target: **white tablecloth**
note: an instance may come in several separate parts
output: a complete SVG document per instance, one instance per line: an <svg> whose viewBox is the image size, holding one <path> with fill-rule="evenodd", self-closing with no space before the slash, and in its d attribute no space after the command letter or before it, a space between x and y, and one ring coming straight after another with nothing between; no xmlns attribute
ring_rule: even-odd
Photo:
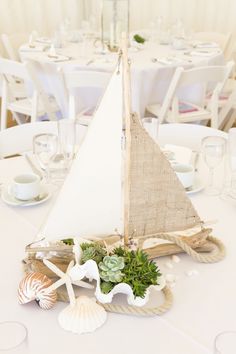
<svg viewBox="0 0 236 354"><path fill-rule="evenodd" d="M138 112L142 118L145 113L145 107L149 104L162 101L167 89L175 69L178 65L187 68L194 66L213 65L220 65L224 63L223 53L214 48L209 50L209 55L190 55L192 49L188 48L182 50L175 50L169 45L160 45L147 42L142 49L138 50L134 48L129 48L129 56L131 60L131 76L132 104L133 110ZM70 43L65 47L57 50L58 55L62 55L71 58L70 60L56 59L48 58L48 51L40 52L31 51L23 45L20 49L20 55L22 60L33 59L43 63L52 63L52 72L54 72L53 67L60 67L67 70L73 67L86 70L98 70L113 71L119 57L115 53L101 54L90 53L89 56L85 55L81 44ZM61 106L65 116L67 114L66 110L65 95L58 81L53 73L50 78L43 77L47 91L53 92ZM91 107L95 105L92 91L89 97L89 102ZM164 60L168 59L173 60L168 64L163 64L154 60ZM98 95L95 95L96 100Z"/></svg>
<svg viewBox="0 0 236 354"><path fill-rule="evenodd" d="M173 273L178 276L177 285L173 288L174 298L174 304L170 311L162 316L146 318L109 314L107 323L93 334L83 335L76 335L63 331L57 323L58 312L66 305L59 303L50 311L42 311L34 302L23 306L18 304L16 290L22 275L20 263L24 255L24 247L33 240L48 212L53 198L42 205L24 208L15 208L5 205L0 199L0 223L1 245L0 271L1 287L0 320L17 320L25 323L29 331L29 353L34 354L68 353L99 354L133 353L192 354L212 354L213 340L217 333L224 330L236 329L235 310L236 288L234 277L236 244L234 234L235 205L223 201L218 197L209 197L202 191L191 196L192 201L203 220L210 220L217 219L218 223L214 225L214 235L221 238L227 248L227 255L224 261L213 264L201 264L194 262L188 255L180 255L181 262L175 265L173 269L169 269L165 266L170 257L158 259L158 263L163 273ZM0 182L8 181L10 177L15 174L29 171L29 167L21 157L0 161ZM190 130L196 140L200 130L191 126L186 132L186 136L179 137L183 145L188 141ZM198 275L190 277L185 273L193 269L199 271ZM160 128L160 138L164 131ZM173 126L172 133L177 129Z"/></svg>

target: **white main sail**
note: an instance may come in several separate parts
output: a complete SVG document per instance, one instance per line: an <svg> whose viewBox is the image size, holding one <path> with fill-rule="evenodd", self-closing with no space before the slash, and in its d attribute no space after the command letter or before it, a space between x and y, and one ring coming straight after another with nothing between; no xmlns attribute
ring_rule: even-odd
<svg viewBox="0 0 236 354"><path fill-rule="evenodd" d="M87 134L69 174L50 213L46 223L44 227L41 231L41 235L45 236L49 240L76 236L87 237L114 234L116 229L123 234L123 222L122 175L122 150L121 146L122 126L122 119L123 115L122 108L122 75L115 72L111 79L97 111L89 127Z"/></svg>

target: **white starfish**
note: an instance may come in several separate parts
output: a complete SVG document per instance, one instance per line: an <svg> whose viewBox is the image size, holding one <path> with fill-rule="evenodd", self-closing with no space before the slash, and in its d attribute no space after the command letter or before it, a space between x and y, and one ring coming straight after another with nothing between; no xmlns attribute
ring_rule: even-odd
<svg viewBox="0 0 236 354"><path fill-rule="evenodd" d="M46 259L43 259L43 263L53 272L61 279L59 279L44 291L48 293L54 290L65 284L66 286L67 291L69 299L71 305L75 305L75 296L72 284L86 288L90 289L94 287L93 286L81 280L77 281L72 280L69 274L69 273L71 269L74 265L74 261L72 260L69 264L65 273L56 266L51 262Z"/></svg>

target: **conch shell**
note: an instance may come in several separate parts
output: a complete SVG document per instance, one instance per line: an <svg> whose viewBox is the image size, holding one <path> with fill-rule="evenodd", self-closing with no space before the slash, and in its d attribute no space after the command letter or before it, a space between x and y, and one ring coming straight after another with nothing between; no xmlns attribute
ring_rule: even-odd
<svg viewBox="0 0 236 354"><path fill-rule="evenodd" d="M58 319L60 326L64 329L71 332L79 334L93 332L98 328L103 325L107 318L107 314L103 307L97 304L95 300L86 296L81 296L75 299L75 303L68 306L59 314Z"/></svg>
<svg viewBox="0 0 236 354"><path fill-rule="evenodd" d="M18 298L20 304L25 304L35 300L42 309L49 309L53 307L57 300L57 294L55 290L53 290L48 292L44 291L52 284L52 281L45 275L41 273L37 272L31 272L26 275L21 281L18 288Z"/></svg>

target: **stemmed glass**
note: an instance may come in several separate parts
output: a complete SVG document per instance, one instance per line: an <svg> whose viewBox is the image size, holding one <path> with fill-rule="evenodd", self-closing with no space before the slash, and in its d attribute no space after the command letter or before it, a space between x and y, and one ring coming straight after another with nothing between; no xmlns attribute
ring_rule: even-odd
<svg viewBox="0 0 236 354"><path fill-rule="evenodd" d="M214 346L214 354L235 354L236 352L236 331L226 331L220 333L215 337Z"/></svg>
<svg viewBox="0 0 236 354"><path fill-rule="evenodd" d="M18 354L23 353L28 353L27 343L27 339L28 333L26 326L22 323L15 321L7 321L3 322L0 322L0 353Z"/></svg>
<svg viewBox="0 0 236 354"><path fill-rule="evenodd" d="M73 119L62 119L58 121L58 127L59 145L60 151L64 158L65 162L66 169L70 169L69 168L74 157L75 152L76 140L76 121Z"/></svg>
<svg viewBox="0 0 236 354"><path fill-rule="evenodd" d="M208 136L202 139L202 152L204 160L209 169L209 180L208 184L206 188L206 193L213 196L215 195L219 195L221 191L221 189L215 185L214 180L214 174L216 167L218 167L223 160L224 157L226 152L226 139L222 137L218 136Z"/></svg>
<svg viewBox="0 0 236 354"><path fill-rule="evenodd" d="M50 182L50 167L49 169L50 164L55 156L57 152L58 146L58 139L57 135L45 133L46 134L39 134L33 137L33 151L35 155L42 170L45 171L47 184L48 183Z"/></svg>

